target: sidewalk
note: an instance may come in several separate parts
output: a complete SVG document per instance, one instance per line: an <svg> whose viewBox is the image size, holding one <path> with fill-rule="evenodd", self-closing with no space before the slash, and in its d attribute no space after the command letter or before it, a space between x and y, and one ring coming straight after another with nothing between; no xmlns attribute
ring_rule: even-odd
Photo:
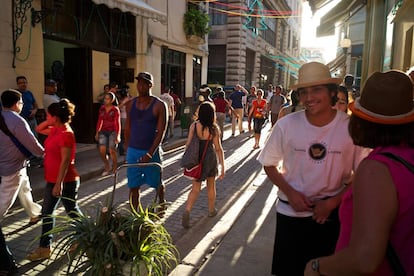
<svg viewBox="0 0 414 276"><path fill-rule="evenodd" d="M223 275L233 275L237 276L250 275L271 275L271 269L275 228L276 224L276 215L273 207L277 198L277 188L269 181L263 172L250 184L248 189L240 195L238 199L211 229L186 256L182 256L182 262L168 276L179 276L200 275L204 276ZM199 229L195 229L191 236L182 238L177 245L181 253L183 245L188 242Z"/></svg>

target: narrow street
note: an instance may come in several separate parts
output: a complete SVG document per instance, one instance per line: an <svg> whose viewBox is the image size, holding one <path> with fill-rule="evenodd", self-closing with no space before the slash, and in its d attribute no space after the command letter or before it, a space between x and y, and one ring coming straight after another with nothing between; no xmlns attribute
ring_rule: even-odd
<svg viewBox="0 0 414 276"><path fill-rule="evenodd" d="M247 132L230 138L230 131L226 130L223 146L225 151L226 165L226 179L217 182L217 207L219 211L218 216L211 218L207 218L207 195L205 191L205 183L202 187L202 192L191 214L191 227L188 231L181 226L181 219L188 193L191 188L191 181L182 176L179 162L183 151L183 146L164 153L164 159L163 179L166 187L166 199L170 205L163 220L166 228L170 233L180 252L181 258L184 258L203 237L226 213L244 192L248 190L254 180L260 178L262 183L265 175L256 159L260 150L252 150L254 142ZM60 275L65 273L66 256L60 258L36 262L30 262L24 259L27 252L38 246L38 238L41 232L41 223L31 227L27 227L27 216L21 207L11 210L3 223L3 229L9 246L15 256L19 266L19 270L22 275ZM81 187L79 191L79 203L83 212L94 215L96 204L104 203L111 194L114 182L113 177L103 179L98 177L81 183ZM126 204L128 199L128 189L126 184L125 171L120 171L114 202L118 204ZM154 189L144 189L141 195L143 206L150 204L155 195ZM268 133L269 126L263 130L262 144ZM59 207L57 214L64 213L64 208ZM220 222L215 226L220 228ZM232 225L226 225L228 229Z"/></svg>

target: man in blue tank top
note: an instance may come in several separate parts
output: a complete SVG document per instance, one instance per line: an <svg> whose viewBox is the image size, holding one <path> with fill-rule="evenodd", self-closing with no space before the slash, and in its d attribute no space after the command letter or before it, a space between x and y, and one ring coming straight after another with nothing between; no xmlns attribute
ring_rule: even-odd
<svg viewBox="0 0 414 276"><path fill-rule="evenodd" d="M156 96L151 95L151 89L153 85L153 75L147 72L142 72L137 75L137 86L138 96L127 102L126 107L127 116L125 130L125 145L127 149L126 159L128 164L154 162L161 163L160 150L160 145L164 137L167 123L167 109L165 103ZM130 192L130 202L136 210L140 203L140 196L139 194L141 185L146 184L154 188L158 189L159 202L164 204L164 188L161 177L160 171L157 167L150 166L148 167L132 167L127 169L128 185Z"/></svg>

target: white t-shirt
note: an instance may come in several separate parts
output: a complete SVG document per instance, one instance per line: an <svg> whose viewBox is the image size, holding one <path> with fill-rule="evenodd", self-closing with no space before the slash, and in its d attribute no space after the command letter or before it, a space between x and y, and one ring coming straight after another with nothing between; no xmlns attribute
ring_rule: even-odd
<svg viewBox="0 0 414 276"><path fill-rule="evenodd" d="M60 97L55 94L45 94L47 93L43 94L43 106L46 111L48 107L48 106L53 103L58 103L60 101Z"/></svg>
<svg viewBox="0 0 414 276"><path fill-rule="evenodd" d="M167 108L168 116L172 116L173 115L174 105L174 99L168 93L164 93L160 95L160 99L163 101L167 104Z"/></svg>
<svg viewBox="0 0 414 276"><path fill-rule="evenodd" d="M289 114L277 121L266 143L258 157L259 162L264 166L277 166L279 171L287 182L296 190L302 193L313 201L338 194L344 188L343 184L351 181L353 173L362 159L368 154L369 150L354 145L352 140L348 133L349 116L342 112L337 112L336 117L327 125L319 127L310 124L305 115L305 111L300 111ZM278 201L277 206L277 211L287 216L300 217L312 216L312 212L295 212L289 204ZM287 200L286 196L280 189L277 195L283 200Z"/></svg>

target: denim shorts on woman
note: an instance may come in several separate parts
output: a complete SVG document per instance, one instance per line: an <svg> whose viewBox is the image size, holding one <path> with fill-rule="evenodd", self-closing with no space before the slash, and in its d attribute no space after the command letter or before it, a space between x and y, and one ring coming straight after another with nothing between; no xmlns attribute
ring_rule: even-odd
<svg viewBox="0 0 414 276"><path fill-rule="evenodd" d="M161 173L159 167L151 166L146 167L128 167L127 171L128 185L129 188L136 188L146 184L154 188L158 188L161 183ZM143 156L149 151L145 150L141 150L130 147L128 147L126 159L128 164L132 164L139 163L139 159ZM161 163L160 155L158 150L154 153L150 162Z"/></svg>
<svg viewBox="0 0 414 276"><path fill-rule="evenodd" d="M114 150L117 146L117 144L115 144L116 133L112 131L100 131L98 135L98 140L99 146L104 146L108 148L113 148Z"/></svg>

